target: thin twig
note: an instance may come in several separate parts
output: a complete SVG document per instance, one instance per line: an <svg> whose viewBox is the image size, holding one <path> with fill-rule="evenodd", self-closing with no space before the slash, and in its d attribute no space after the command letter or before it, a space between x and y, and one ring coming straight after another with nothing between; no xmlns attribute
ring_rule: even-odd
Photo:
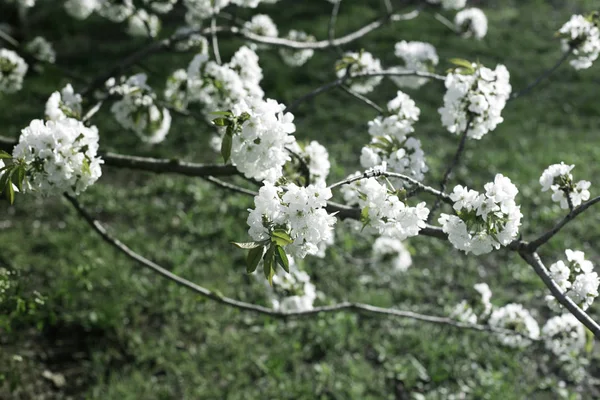
<svg viewBox="0 0 600 400"><path fill-rule="evenodd" d="M593 333L596 338L600 338L600 326L586 313L573 302L570 298L566 296L553 280L550 275L547 269L536 252L523 251L519 253L524 260L533 267L534 270L551 292L558 302L566 308L584 325Z"/></svg>
<svg viewBox="0 0 600 400"><path fill-rule="evenodd" d="M453 170L457 165L464 150L472 118L469 118L467 121L466 127L459 141L457 149L451 162L448 166L446 170L440 183L440 191L443 192L446 190L446 186ZM434 213L440 204L440 198L437 198L431 210L429 216L430 219L434 217Z"/></svg>
<svg viewBox="0 0 600 400"><path fill-rule="evenodd" d="M222 188L235 192L247 195L253 196L257 196L258 194L257 192L238 186L231 183L220 180L212 176L207 176L202 178Z"/></svg>
<svg viewBox="0 0 600 400"><path fill-rule="evenodd" d="M543 234L539 237L528 244L527 249L532 252L537 250L541 246L550 240L554 236L566 225L571 221L590 207L596 203L600 202L600 195L582 204L575 208L566 216L559 222L550 230Z"/></svg>
<svg viewBox="0 0 600 400"><path fill-rule="evenodd" d="M378 112L380 115L384 113L384 110L374 102L365 96L358 93L354 91L347 86L345 85L341 85L340 88L345 92L355 98L366 104Z"/></svg>
<svg viewBox="0 0 600 400"><path fill-rule="evenodd" d="M215 19L214 16L211 20L211 31L212 43L213 51L217 64L221 65L222 63L220 55L217 33L216 17Z"/></svg>
<svg viewBox="0 0 600 400"><path fill-rule="evenodd" d="M339 1L334 2L329 22L328 29L328 37L331 44L335 43L335 29L338 15L340 10L341 0L337 0ZM333 48L334 47L340 56L344 54L340 46L335 46L334 44Z"/></svg>
<svg viewBox="0 0 600 400"><path fill-rule="evenodd" d="M523 89L518 92L514 93L508 100L509 101L516 99L528 93L539 84L547 78L562 65L564 61L568 59L572 52L572 48L569 51L565 52L559 60L550 68L546 70L537 78L527 86Z"/></svg>
<svg viewBox="0 0 600 400"><path fill-rule="evenodd" d="M328 313L335 313L345 311L404 318L463 329L507 335L522 335L513 331L495 328L489 326L465 323L448 318L428 315L407 311L379 307L366 304L345 302L301 311L286 311L276 310L262 306L233 299L219 294L175 274L154 262L137 253L111 235L102 224L89 214L87 210L72 196L65 194L67 199L80 215L102 238L106 242L131 259L162 277L167 279L197 294L221 304L240 310L253 312L277 318L303 317Z"/></svg>
<svg viewBox="0 0 600 400"><path fill-rule="evenodd" d="M434 16L435 19L450 30L455 33L459 33L456 28L454 24L445 17L439 13L435 13Z"/></svg>
<svg viewBox="0 0 600 400"><path fill-rule="evenodd" d="M444 76L439 75L432 73L420 71L379 71L381 72L359 74L350 76L346 74L346 75L331 82L325 84L302 96L296 100L286 108L286 111L293 111L302 103L307 101L327 91L342 85L350 78L353 80L362 79L379 76L414 76L433 79L441 81L445 80Z"/></svg>

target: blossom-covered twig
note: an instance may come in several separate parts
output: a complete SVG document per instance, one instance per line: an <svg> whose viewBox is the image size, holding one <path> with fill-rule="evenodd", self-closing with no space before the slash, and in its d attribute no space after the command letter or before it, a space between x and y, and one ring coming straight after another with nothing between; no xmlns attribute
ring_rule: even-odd
<svg viewBox="0 0 600 400"><path fill-rule="evenodd" d="M531 265L536 273L541 279L561 305L568 309L575 317L593 333L596 338L600 338L600 326L586 313L573 302L570 298L565 295L551 277L547 269L538 255L535 251L527 250L529 251L522 251L519 253L524 260L530 265Z"/></svg>

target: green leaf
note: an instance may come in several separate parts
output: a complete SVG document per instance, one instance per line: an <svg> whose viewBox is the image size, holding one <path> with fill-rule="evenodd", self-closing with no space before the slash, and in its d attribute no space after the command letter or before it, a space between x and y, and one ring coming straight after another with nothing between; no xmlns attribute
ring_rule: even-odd
<svg viewBox="0 0 600 400"><path fill-rule="evenodd" d="M14 203L14 189L12 184L13 183L9 181L5 189L5 195L7 199L11 205Z"/></svg>
<svg viewBox="0 0 600 400"><path fill-rule="evenodd" d="M18 167L17 174L17 180L16 185L19 191L22 192L23 190L23 184L25 177L26 172L25 167L26 166L21 165Z"/></svg>
<svg viewBox="0 0 600 400"><path fill-rule="evenodd" d="M212 119L212 123L217 126L224 127L222 126L226 126L229 124L229 120L225 118L217 118L213 120Z"/></svg>
<svg viewBox="0 0 600 400"><path fill-rule="evenodd" d="M280 246L278 244L275 248L275 258L278 264L288 273L290 272L289 269L289 261L284 249Z"/></svg>
<svg viewBox="0 0 600 400"><path fill-rule="evenodd" d="M271 286L272 286L272 279L275 274L275 271L273 267L274 259L274 246L270 246L269 248L264 255L263 259L264 261L263 271L266 278Z"/></svg>
<svg viewBox="0 0 600 400"><path fill-rule="evenodd" d="M11 159L13 158L12 155L4 151L0 150L0 159Z"/></svg>
<svg viewBox="0 0 600 400"><path fill-rule="evenodd" d="M471 70L473 69L471 62L470 62L467 60L459 58L452 58L448 61L451 63L457 66L465 68Z"/></svg>
<svg viewBox="0 0 600 400"><path fill-rule="evenodd" d="M248 274L253 273L256 269L263 255L265 248L264 246L260 246L251 249L248 253L246 259L246 270Z"/></svg>
<svg viewBox="0 0 600 400"><path fill-rule="evenodd" d="M587 354L591 354L593 350L594 342L594 335L589 329L585 328L586 336L586 341L585 350Z"/></svg>
<svg viewBox="0 0 600 400"><path fill-rule="evenodd" d="M271 237L273 242L280 246L284 246L293 243L292 239L286 231L279 229L277 229L272 232Z"/></svg>
<svg viewBox="0 0 600 400"><path fill-rule="evenodd" d="M215 112L211 112L211 114L225 116L230 116L233 114L229 111L213 111Z"/></svg>
<svg viewBox="0 0 600 400"><path fill-rule="evenodd" d="M264 245L264 243L260 242L229 242L232 244L237 247L241 249L253 249Z"/></svg>
<svg viewBox="0 0 600 400"><path fill-rule="evenodd" d="M221 154L226 164L229 161L231 153L232 145L232 135L228 134L225 134L223 138L222 144L221 147Z"/></svg>

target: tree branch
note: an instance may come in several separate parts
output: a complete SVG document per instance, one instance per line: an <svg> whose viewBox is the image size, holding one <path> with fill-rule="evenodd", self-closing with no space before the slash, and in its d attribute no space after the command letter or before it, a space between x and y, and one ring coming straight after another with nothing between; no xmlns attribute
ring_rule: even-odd
<svg viewBox="0 0 600 400"><path fill-rule="evenodd" d="M527 86L523 89L518 92L514 93L508 100L509 101L516 99L528 93L547 78L562 65L564 61L568 59L572 52L572 49L569 49L569 51L565 52L557 62L550 68L546 70L537 78Z"/></svg>
<svg viewBox="0 0 600 400"><path fill-rule="evenodd" d="M131 259L160 276L190 290L195 293L221 304L244 311L249 311L276 318L305 317L319 314L334 313L345 311L404 318L463 329L507 335L521 335L513 331L494 328L489 326L465 323L447 318L394 309L383 308L366 304L345 302L327 306L316 307L310 310L296 311L282 311L233 299L219 294L179 276L137 253L108 233L105 227L87 212L85 208L72 196L65 194L66 198L79 214L90 226L96 232L101 236L104 241Z"/></svg>

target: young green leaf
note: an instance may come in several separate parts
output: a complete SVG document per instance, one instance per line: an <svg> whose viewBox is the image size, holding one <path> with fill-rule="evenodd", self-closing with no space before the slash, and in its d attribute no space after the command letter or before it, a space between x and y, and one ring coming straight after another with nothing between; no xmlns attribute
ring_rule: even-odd
<svg viewBox="0 0 600 400"><path fill-rule="evenodd" d="M227 126L229 121L225 118L216 118L211 122L216 126L223 127L223 126Z"/></svg>
<svg viewBox="0 0 600 400"><path fill-rule="evenodd" d="M268 250L266 252L263 258L264 262L263 271L266 278L271 286L272 286L272 279L275 274L275 271L273 267L274 261L274 246L270 246Z"/></svg>
<svg viewBox="0 0 600 400"><path fill-rule="evenodd" d="M221 154L226 164L229 161L231 153L232 145L232 136L228 134L223 135L223 139L221 147Z"/></svg>
<svg viewBox="0 0 600 400"><path fill-rule="evenodd" d="M290 272L289 269L289 261L284 249L280 246L278 244L275 248L275 258L278 264L288 273Z"/></svg>
<svg viewBox="0 0 600 400"><path fill-rule="evenodd" d="M12 155L2 150L0 150L0 159L12 159Z"/></svg>
<svg viewBox="0 0 600 400"><path fill-rule="evenodd" d="M284 246L293 243L292 239L286 231L279 229L277 229L272 232L271 237L273 242L280 246Z"/></svg>
<svg viewBox="0 0 600 400"><path fill-rule="evenodd" d="M262 246L250 249L248 253L246 259L246 270L248 274L253 273L256 269L263 255L265 248Z"/></svg>

